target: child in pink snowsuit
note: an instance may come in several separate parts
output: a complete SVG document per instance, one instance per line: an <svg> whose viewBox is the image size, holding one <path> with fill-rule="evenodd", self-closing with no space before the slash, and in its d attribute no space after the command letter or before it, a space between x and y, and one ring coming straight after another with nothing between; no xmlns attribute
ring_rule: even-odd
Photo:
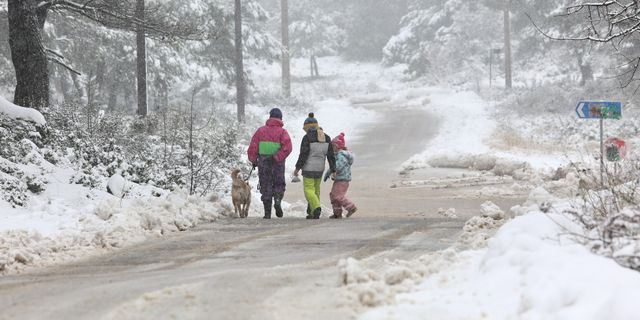
<svg viewBox="0 0 640 320"><path fill-rule="evenodd" d="M333 209L333 214L330 218L335 219L339 219L343 217L343 207L347 212L345 217L349 217L357 211L355 204L348 199L346 195L352 177L351 174L351 165L353 164L354 158L352 154L347 150L344 137L346 136L342 133L332 140L333 148L335 153L336 165L336 172L333 174L327 171L324 178L325 181L331 176L334 181L330 196Z"/></svg>

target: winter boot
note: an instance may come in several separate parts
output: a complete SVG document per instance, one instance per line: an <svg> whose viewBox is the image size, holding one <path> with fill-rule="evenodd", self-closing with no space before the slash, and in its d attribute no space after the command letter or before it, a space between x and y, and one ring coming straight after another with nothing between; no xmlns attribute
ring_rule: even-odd
<svg viewBox="0 0 640 320"><path fill-rule="evenodd" d="M321 213L321 209L319 206L318 208L314 210L313 215L313 219L320 219Z"/></svg>
<svg viewBox="0 0 640 320"><path fill-rule="evenodd" d="M357 210L357 208L355 207L353 208L348 210L346 217L347 215L347 218L352 216Z"/></svg>
<svg viewBox="0 0 640 320"><path fill-rule="evenodd" d="M328 218L332 219L340 219L342 218L342 214L335 213Z"/></svg>
<svg viewBox="0 0 640 320"><path fill-rule="evenodd" d="M307 204L306 212L307 214L306 219L314 219L314 215L311 212L310 206L308 205Z"/></svg>
<svg viewBox="0 0 640 320"><path fill-rule="evenodd" d="M271 219L271 212L272 202L270 201L265 201L263 202L264 208L264 212L265 210L264 217L262 218L267 219Z"/></svg>
<svg viewBox="0 0 640 320"><path fill-rule="evenodd" d="M281 206L281 202L283 197L281 194L276 194L274 197L274 205L275 213L278 218L282 218L283 216L283 211Z"/></svg>

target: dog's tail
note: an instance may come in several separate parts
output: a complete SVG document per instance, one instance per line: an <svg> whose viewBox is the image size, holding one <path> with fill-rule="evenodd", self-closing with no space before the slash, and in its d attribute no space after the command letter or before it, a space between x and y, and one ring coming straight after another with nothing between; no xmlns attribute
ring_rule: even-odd
<svg viewBox="0 0 640 320"><path fill-rule="evenodd" d="M232 179L234 180L238 180L239 178L238 176L240 172L240 169L234 169L231 174Z"/></svg>

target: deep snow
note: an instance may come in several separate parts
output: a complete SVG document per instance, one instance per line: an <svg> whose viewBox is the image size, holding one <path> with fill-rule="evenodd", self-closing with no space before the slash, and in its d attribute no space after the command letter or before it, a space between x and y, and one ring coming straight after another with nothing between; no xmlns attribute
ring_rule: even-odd
<svg viewBox="0 0 640 320"><path fill-rule="evenodd" d="M640 273L623 268L610 259L595 255L567 235L567 230L579 233L579 228L562 214L544 214L540 212L532 212L506 223L489 242L487 248L458 252L441 269L425 278L417 287L410 292L398 295L390 305L372 310L363 315L361 319L422 319L426 318L447 319L635 319L635 302L640 295Z"/></svg>
<svg viewBox="0 0 640 320"><path fill-rule="evenodd" d="M580 240L589 235L565 213L565 209L579 210L577 195L581 178L570 172L566 176L552 177L557 170L572 161L583 161L587 167L595 164L591 156L597 146L585 137L592 137L595 123L574 118L573 106L567 106L567 113L561 116L548 114L528 115L519 121L517 113L503 114L475 93L433 87L421 90L422 94L417 97L406 91L398 93L389 100L406 100L408 105L424 107L441 118L442 126L437 137L419 153L403 165L404 172L430 167L470 168L489 172L483 177L508 175L515 179L511 188L485 187L478 191L478 197L483 197L531 190L527 202L507 210L487 201L479 208L478 215L467 221L460 239L450 249L430 254L412 261L387 261L380 266L371 261L342 260L338 266L340 278L348 300L372 308L360 318L369 320L378 319L636 319L633 301L640 297L638 287L640 276L637 272L624 268L611 259L592 253ZM427 181L403 181L403 185L438 188L440 177ZM528 137L519 142L520 137L504 137L503 128L514 128L513 134ZM563 141L571 141L572 145L559 144L551 138L568 131ZM610 132L628 132L620 129L621 122L610 122ZM464 183L469 177L446 177ZM439 213L446 217L448 212L441 208Z"/></svg>

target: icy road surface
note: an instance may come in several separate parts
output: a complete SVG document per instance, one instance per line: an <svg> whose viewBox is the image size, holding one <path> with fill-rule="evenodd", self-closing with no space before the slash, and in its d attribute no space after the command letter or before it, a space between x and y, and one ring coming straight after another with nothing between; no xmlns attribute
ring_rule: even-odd
<svg viewBox="0 0 640 320"><path fill-rule="evenodd" d="M352 219L309 221L297 218L276 219L265 221L259 218L222 220L195 230L152 241L108 255L69 265L47 269L34 274L0 277L0 319L342 319L355 317L364 310L360 307L343 303L336 264L340 258L351 257L362 259L372 256L409 259L434 250L444 249L457 237L466 217L476 214L480 206L488 198L471 196L475 187L463 186L436 189L423 187L405 188L389 188L396 181L462 175L461 171L426 169L401 178L398 174L399 165L413 155L422 151L438 129L438 125L429 114L418 109L400 109L384 115L382 123L372 124L366 134L351 145L358 158L354 170L354 180L350 194L360 209ZM522 200L518 197L489 199L506 209ZM438 208L455 208L460 219L439 217ZM301 197L301 184L289 184L288 201ZM325 183L323 198L327 206L329 183Z"/></svg>

